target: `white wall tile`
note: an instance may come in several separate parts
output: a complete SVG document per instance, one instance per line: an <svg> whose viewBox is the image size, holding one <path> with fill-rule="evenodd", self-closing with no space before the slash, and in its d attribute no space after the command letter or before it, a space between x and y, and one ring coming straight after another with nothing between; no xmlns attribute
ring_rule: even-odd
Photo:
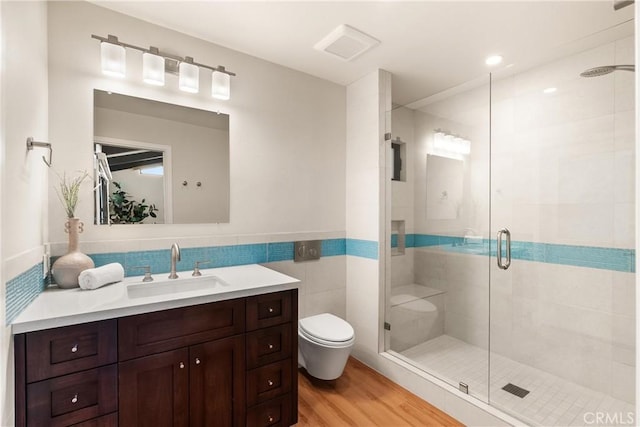
<svg viewBox="0 0 640 427"><path fill-rule="evenodd" d="M306 295L305 302L305 317L323 313L331 313L343 319L347 319L346 310L346 289L338 289L308 294ZM356 335L360 335L357 332Z"/></svg>
<svg viewBox="0 0 640 427"><path fill-rule="evenodd" d="M354 328L356 336L356 343L353 347L366 351L378 352L378 337L381 324L379 320L379 273L377 261L353 256L347 256L347 268L346 319Z"/></svg>
<svg viewBox="0 0 640 427"><path fill-rule="evenodd" d="M636 309L635 305L636 297L636 275L633 273L613 272L612 285L613 294L612 299L612 312L617 315L626 316L636 316Z"/></svg>
<svg viewBox="0 0 640 427"><path fill-rule="evenodd" d="M619 150L615 152L614 177L614 187L615 203L634 203L635 185L635 150Z"/></svg>
<svg viewBox="0 0 640 427"><path fill-rule="evenodd" d="M391 256L391 288L414 283L414 249L409 248L405 250L405 254L395 255Z"/></svg>
<svg viewBox="0 0 640 427"><path fill-rule="evenodd" d="M304 262L282 261L263 264L267 267L299 279L299 318L327 312L346 318L346 256L332 256L330 257L323 257L319 260Z"/></svg>
<svg viewBox="0 0 640 427"><path fill-rule="evenodd" d="M613 385L611 393L612 397L631 403L635 403L636 373L635 368L626 365L613 362L612 367L612 381Z"/></svg>
<svg viewBox="0 0 640 427"><path fill-rule="evenodd" d="M614 351L617 355L616 359L618 362L633 366L635 362L633 355L635 353L636 345L635 341L636 329L635 317L614 315L612 323L612 344Z"/></svg>
<svg viewBox="0 0 640 427"><path fill-rule="evenodd" d="M635 150L635 111L631 110L623 111L615 113L614 125L615 140L615 146L616 150Z"/></svg>
<svg viewBox="0 0 640 427"><path fill-rule="evenodd" d="M616 203L614 206L614 240L613 247L631 249L635 247L635 203Z"/></svg>

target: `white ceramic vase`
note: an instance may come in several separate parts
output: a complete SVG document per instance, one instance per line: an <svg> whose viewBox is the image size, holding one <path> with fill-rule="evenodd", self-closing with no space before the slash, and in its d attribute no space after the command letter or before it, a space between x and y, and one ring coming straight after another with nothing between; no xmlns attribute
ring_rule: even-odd
<svg viewBox="0 0 640 427"><path fill-rule="evenodd" d="M85 270L95 266L93 260L85 254L78 250L78 241L79 235L83 230L83 223L77 218L69 218L65 225L65 231L69 236L67 253L56 260L53 265L51 271L55 281L60 288L73 288L79 286L78 279L80 273Z"/></svg>

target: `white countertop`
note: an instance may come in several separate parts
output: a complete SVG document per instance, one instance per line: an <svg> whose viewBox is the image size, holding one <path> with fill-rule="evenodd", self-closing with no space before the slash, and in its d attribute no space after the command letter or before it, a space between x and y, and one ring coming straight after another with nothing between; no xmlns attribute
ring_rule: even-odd
<svg viewBox="0 0 640 427"><path fill-rule="evenodd" d="M142 284L142 276L125 278L124 281L93 290L51 288L44 291L12 322L12 333L15 334L132 315L242 297L286 290L297 288L299 280L259 265L255 264L202 270L202 277L194 279L189 271L179 272L179 279L169 280L166 273L154 275L154 281ZM189 286L185 286L185 291L172 292L162 295L155 295L133 298L129 297L128 288L140 285L151 287L155 284L165 285L170 281L172 286L179 289L180 283L211 279L212 275L220 279L214 286L203 289L188 290Z"/></svg>

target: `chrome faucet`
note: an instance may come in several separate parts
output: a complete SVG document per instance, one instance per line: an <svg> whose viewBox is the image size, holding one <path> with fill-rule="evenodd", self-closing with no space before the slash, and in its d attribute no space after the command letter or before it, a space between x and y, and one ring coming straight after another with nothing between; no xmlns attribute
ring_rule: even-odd
<svg viewBox="0 0 640 427"><path fill-rule="evenodd" d="M171 268L170 272L169 279L174 279L178 278L178 276L176 272L176 263L181 260L180 251L179 245L177 243L173 243L171 247Z"/></svg>

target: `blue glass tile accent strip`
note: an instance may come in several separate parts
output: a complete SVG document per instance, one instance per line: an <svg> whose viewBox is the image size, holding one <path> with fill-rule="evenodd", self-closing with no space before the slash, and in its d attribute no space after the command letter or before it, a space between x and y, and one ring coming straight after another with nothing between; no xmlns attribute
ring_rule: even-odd
<svg viewBox="0 0 640 427"><path fill-rule="evenodd" d="M635 249L625 249L555 244L520 241L512 241L512 259L601 269L635 273ZM422 234L407 235L407 247L427 247L438 246L443 250L451 252L489 256L496 256L497 240L482 239L482 243L466 243L462 237L443 236Z"/></svg>
<svg viewBox="0 0 640 427"><path fill-rule="evenodd" d="M322 256L339 256L346 255L346 239L342 238L332 239L323 240L321 246Z"/></svg>
<svg viewBox="0 0 640 427"><path fill-rule="evenodd" d="M378 258L378 242L374 241L367 240L353 239L346 239L346 254L348 255L362 257L377 260Z"/></svg>
<svg viewBox="0 0 640 427"><path fill-rule="evenodd" d="M272 262L293 260L294 256L294 242L282 242L280 243L269 243L267 251L268 258L268 262Z"/></svg>
<svg viewBox="0 0 640 427"><path fill-rule="evenodd" d="M43 262L35 265L28 270L9 280L6 284L6 313L5 320L7 326L44 290L47 281L43 277Z"/></svg>

